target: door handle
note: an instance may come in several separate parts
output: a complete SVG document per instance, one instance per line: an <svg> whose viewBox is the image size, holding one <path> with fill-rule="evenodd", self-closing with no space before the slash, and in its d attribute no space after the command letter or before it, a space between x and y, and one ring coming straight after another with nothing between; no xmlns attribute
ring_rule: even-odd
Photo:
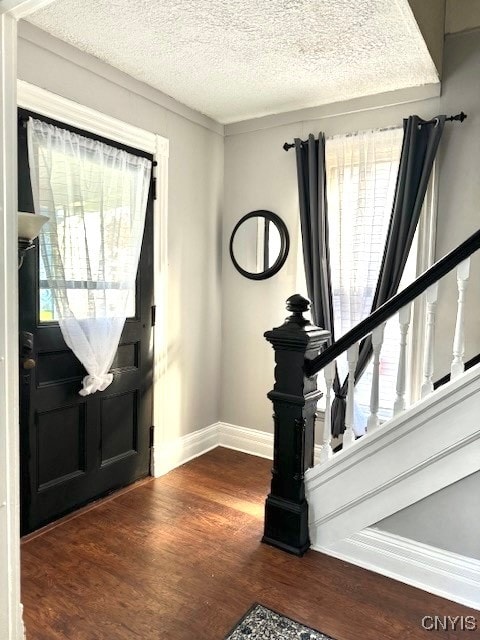
<svg viewBox="0 0 480 640"><path fill-rule="evenodd" d="M24 370L29 370L33 369L36 365L36 361L32 357L34 350L34 341L33 334L29 332L25 331L21 331L20 334L20 346L19 344L20 359L22 366Z"/></svg>

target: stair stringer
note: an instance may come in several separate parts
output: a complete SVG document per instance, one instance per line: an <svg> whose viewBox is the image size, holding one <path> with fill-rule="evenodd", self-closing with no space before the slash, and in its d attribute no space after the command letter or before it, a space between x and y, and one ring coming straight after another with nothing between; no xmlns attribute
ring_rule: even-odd
<svg viewBox="0 0 480 640"><path fill-rule="evenodd" d="M360 439L350 448L337 454L327 462L308 470L305 479L310 518L310 535L313 548L325 548L358 532L480 469L480 364L454 379L388 422L377 431Z"/></svg>

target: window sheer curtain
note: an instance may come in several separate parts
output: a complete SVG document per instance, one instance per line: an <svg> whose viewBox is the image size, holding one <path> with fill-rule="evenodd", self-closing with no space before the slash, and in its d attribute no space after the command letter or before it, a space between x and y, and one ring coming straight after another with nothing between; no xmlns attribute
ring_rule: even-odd
<svg viewBox="0 0 480 640"><path fill-rule="evenodd" d="M336 136L326 140L326 167L329 219L329 237L333 311L335 320L335 338L338 339L362 320L370 315L380 270L395 192L403 137L403 128L364 131L353 134ZM367 416L359 405L355 402L354 430L357 436L365 432ZM337 361L340 378L344 379L347 373L346 357L342 356ZM384 344L383 354L388 353L391 346L393 358L397 345ZM386 340L390 337L387 331Z"/></svg>
<svg viewBox="0 0 480 640"><path fill-rule="evenodd" d="M114 379L110 369L117 350L127 311L133 305L137 270L142 241L151 172L151 161L103 143L30 117L27 127L30 170L35 211L51 217L40 234L41 275L47 280L53 298L54 312L66 343L87 370L80 393L84 396L106 389Z"/></svg>

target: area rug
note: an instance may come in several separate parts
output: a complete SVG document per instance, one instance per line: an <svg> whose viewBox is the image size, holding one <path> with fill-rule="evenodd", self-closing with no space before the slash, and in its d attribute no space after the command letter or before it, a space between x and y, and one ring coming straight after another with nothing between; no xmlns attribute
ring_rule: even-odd
<svg viewBox="0 0 480 640"><path fill-rule="evenodd" d="M231 632L226 636L225 640L334 640L329 636L325 635L311 628L305 626L266 607L257 603L255 603L237 624Z"/></svg>

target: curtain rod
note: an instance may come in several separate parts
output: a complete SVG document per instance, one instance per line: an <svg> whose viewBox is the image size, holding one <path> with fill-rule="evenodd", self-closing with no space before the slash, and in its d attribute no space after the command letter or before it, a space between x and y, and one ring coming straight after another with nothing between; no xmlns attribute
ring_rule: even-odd
<svg viewBox="0 0 480 640"><path fill-rule="evenodd" d="M449 116L444 119L447 121L458 121L462 123L468 116L463 111L458 114ZM286 151L294 147L295 147L295 143L289 143L285 142L282 148ZM432 124L437 120L434 118L423 122L423 124ZM302 141L301 144L304 145L309 141Z"/></svg>
<svg viewBox="0 0 480 640"><path fill-rule="evenodd" d="M26 129L30 116L23 115L19 114L18 117L18 124ZM113 140L110 142L122 145L123 147L130 148L135 152L136 149L120 142ZM91 133L91 135L86 137L91 137L91 139L104 138L100 135L96 136L95 134ZM71 130L70 129L69 125L65 124L57 128L63 128L67 130ZM154 167L158 166L158 162L156 160L152 160L152 166ZM71 126L75 129L79 129L73 125ZM87 130L85 133L89 133ZM141 151L140 149L136 151ZM152 153L148 155L153 155Z"/></svg>

